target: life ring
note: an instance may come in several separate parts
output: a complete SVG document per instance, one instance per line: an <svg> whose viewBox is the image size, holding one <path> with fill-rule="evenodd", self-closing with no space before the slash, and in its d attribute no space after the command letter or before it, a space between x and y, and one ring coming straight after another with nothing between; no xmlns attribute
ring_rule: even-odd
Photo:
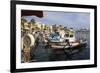
<svg viewBox="0 0 100 73"><path fill-rule="evenodd" d="M24 45L28 48L35 45L35 39L33 35L31 34L27 34L23 36L22 39L22 45Z"/></svg>

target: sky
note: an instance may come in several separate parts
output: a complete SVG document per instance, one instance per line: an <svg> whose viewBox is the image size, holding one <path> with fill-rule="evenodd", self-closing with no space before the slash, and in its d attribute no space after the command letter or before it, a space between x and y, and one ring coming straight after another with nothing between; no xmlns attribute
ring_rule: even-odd
<svg viewBox="0 0 100 73"><path fill-rule="evenodd" d="M90 26L90 13L87 13L83 12L85 13L81 12L65 12L57 11L59 12L53 11L43 11L43 16L44 17L40 18L36 16L24 16L29 22L32 18L41 23L43 23L49 25L57 24L58 25L62 25L66 27L70 27L69 28L71 27L75 29L88 28L89 30Z"/></svg>

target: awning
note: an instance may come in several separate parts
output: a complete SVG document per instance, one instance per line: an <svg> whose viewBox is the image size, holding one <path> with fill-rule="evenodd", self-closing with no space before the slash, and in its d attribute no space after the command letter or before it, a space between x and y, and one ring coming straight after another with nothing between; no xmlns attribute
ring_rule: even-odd
<svg viewBox="0 0 100 73"><path fill-rule="evenodd" d="M21 16L30 16L34 15L41 18L42 16L43 18L43 11L31 10L21 10Z"/></svg>

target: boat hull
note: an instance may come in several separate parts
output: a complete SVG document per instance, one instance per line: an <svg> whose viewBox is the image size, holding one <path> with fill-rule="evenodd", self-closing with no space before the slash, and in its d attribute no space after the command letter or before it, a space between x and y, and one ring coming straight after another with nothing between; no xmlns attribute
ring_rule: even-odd
<svg viewBox="0 0 100 73"><path fill-rule="evenodd" d="M72 53L70 54L78 52L83 49L86 48L87 44L86 42L82 42L84 43L79 43L79 44L72 46L74 45L70 46L72 45L69 46L63 45L64 46L60 45L54 45L54 46L50 44L51 45L48 45L46 46L50 48L48 49L52 49L56 54L57 50L59 52L60 51L64 51L66 53Z"/></svg>

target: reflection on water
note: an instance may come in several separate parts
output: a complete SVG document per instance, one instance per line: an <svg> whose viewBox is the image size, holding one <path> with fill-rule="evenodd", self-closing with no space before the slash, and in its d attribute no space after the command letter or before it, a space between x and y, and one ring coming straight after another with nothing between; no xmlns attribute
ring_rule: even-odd
<svg viewBox="0 0 100 73"><path fill-rule="evenodd" d="M84 47L82 51L80 51L80 54L78 56L80 57L75 59L81 59L79 58L84 59L89 59L90 57L90 32L88 31L81 31L79 32L74 33L77 34L74 36L78 39L87 40L87 47L85 49ZM78 57L76 56L75 56L73 57Z"/></svg>

